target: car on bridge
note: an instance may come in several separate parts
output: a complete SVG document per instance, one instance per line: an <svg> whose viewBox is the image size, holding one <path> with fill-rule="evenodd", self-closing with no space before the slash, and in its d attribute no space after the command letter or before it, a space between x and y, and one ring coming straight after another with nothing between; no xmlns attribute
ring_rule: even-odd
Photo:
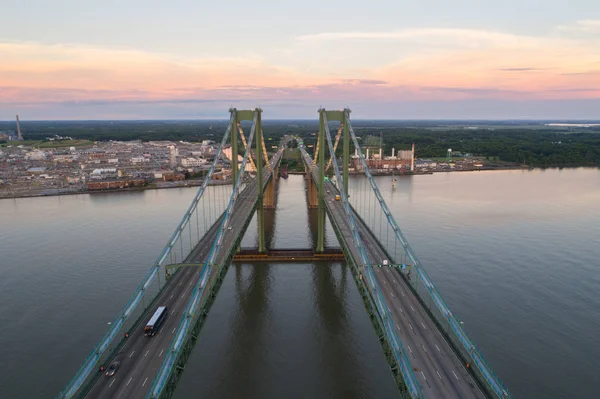
<svg viewBox="0 0 600 399"><path fill-rule="evenodd" d="M109 365L105 374L110 377L111 376L113 376L116 372L120 365L120 363L119 361L115 361Z"/></svg>

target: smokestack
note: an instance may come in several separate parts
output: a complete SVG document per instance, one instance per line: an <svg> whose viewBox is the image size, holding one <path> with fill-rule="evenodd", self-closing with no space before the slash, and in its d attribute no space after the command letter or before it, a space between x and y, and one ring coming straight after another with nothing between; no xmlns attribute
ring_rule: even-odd
<svg viewBox="0 0 600 399"><path fill-rule="evenodd" d="M382 147L380 147L379 150L379 159L382 160Z"/></svg>
<svg viewBox="0 0 600 399"><path fill-rule="evenodd" d="M367 148L366 153L366 159L369 160L369 148Z"/></svg>
<svg viewBox="0 0 600 399"><path fill-rule="evenodd" d="M356 147L355 150L355 156L358 157L358 151Z"/></svg>
<svg viewBox="0 0 600 399"><path fill-rule="evenodd" d="M18 140L23 140L21 132L20 125L19 117L20 116L16 115L16 120L18 136Z"/></svg>
<svg viewBox="0 0 600 399"><path fill-rule="evenodd" d="M414 141L412 144L411 165L411 171L414 171L414 164L415 154L415 150Z"/></svg>
<svg viewBox="0 0 600 399"><path fill-rule="evenodd" d="M394 158L395 150L396 149L392 148L392 158Z"/></svg>

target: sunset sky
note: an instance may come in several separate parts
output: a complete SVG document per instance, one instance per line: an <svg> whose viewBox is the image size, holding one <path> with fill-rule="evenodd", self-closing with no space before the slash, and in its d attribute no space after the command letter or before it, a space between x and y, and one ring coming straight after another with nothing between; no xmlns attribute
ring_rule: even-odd
<svg viewBox="0 0 600 399"><path fill-rule="evenodd" d="M227 118L230 105L240 108L262 106L265 118L315 118L318 106L333 108L351 107L353 118L424 119L464 118L481 119L600 119L600 0L512 0L496 1L456 0L386 1L247 1L209 2L182 0L159 1L145 0L87 2L71 0L22 0L3 3L0 30L0 119L9 120L18 112L22 119L174 119Z"/></svg>

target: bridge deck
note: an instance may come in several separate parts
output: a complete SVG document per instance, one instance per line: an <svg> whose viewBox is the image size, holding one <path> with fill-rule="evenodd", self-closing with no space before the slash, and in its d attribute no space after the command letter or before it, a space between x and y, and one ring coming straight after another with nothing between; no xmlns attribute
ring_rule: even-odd
<svg viewBox="0 0 600 399"><path fill-rule="evenodd" d="M340 250L329 250L323 253L317 253L311 249L272 249L264 253L260 253L256 250L242 250L234 256L234 261L263 262L302 262L325 261L345 261L344 253Z"/></svg>
<svg viewBox="0 0 600 399"><path fill-rule="evenodd" d="M162 327L154 337L149 338L144 336L144 323L139 323L136 329L132 331L126 343L114 359L122 363L113 377L101 376L87 394L85 398L144 398L152 384L162 362L164 353L169 347L191 295L194 286L198 280L203 269L202 267L182 267L170 280L157 301L157 306L168 306L168 315ZM257 197L257 180L252 180L240 194L230 220L231 229L226 228L222 246L216 258L216 263L221 264L227 256L238 236L244 233L241 229L245 226L245 222L254 214ZM204 263L216 237L221 219L219 219L209 230L186 259L184 263ZM264 190L271 172L265 167L264 176ZM209 278L214 279L220 268L214 267ZM205 290L203 298L210 294L209 290Z"/></svg>
<svg viewBox="0 0 600 399"><path fill-rule="evenodd" d="M374 273L392 315L399 336L406 351L416 376L427 398L461 398L486 398L453 350L402 277L397 271L388 267L374 267ZM339 228L344 240L357 264L361 264L359 254L353 240L349 221L345 214L342 201L336 201L335 196L338 190L331 182L325 182L325 204L327 212ZM355 213L355 218L361 238L371 262L379 263L387 258L385 251L376 239ZM312 177L316 182L318 170L318 166L312 171ZM309 165L313 162L306 154L303 160Z"/></svg>

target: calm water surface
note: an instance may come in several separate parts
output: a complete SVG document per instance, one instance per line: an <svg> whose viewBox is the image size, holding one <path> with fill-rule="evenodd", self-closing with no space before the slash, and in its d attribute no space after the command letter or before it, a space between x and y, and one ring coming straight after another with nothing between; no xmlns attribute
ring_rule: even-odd
<svg viewBox="0 0 600 399"><path fill-rule="evenodd" d="M594 169L452 173L399 178L394 190L388 177L378 178L381 190L409 241L457 316L513 394L520 398L597 398L600 390L597 361L600 356L600 170ZM0 200L0 346L3 360L0 364L0 398L52 398L65 385L130 296L176 226L196 191L192 189L172 189L140 192ZM394 396L395 387L350 272L341 264L239 264L231 267L178 388L176 398L196 396L270 398L293 397L377 398ZM313 241L316 216L306 210L302 177L294 176L280 182L277 214L267 214L268 239L273 247L308 247ZM253 221L242 245L251 247L256 241L256 226ZM328 225L327 244L337 246L336 239Z"/></svg>

